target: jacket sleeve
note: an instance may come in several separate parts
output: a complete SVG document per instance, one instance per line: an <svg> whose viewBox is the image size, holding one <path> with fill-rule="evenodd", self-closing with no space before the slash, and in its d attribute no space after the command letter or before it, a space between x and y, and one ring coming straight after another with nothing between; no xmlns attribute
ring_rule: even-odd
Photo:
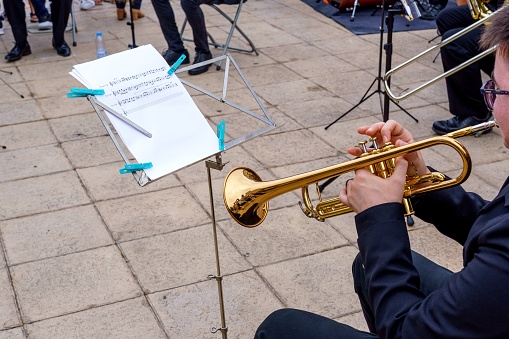
<svg viewBox="0 0 509 339"><path fill-rule="evenodd" d="M460 186L455 186L450 188L430 192L418 197L411 199L415 212L416 216L425 221L432 224L443 234L453 239L463 246L470 231L471 227L477 218L479 212L488 202L475 193L468 193Z"/></svg>
<svg viewBox="0 0 509 339"><path fill-rule="evenodd" d="M356 216L359 249L365 267L369 298L375 315L377 334L382 338L496 338L509 337L509 295L506 290L509 279L509 219L506 211L499 217L481 220L486 223L478 237L477 251L474 257L462 271L453 274L443 286L426 297L419 290L419 276L412 262L408 235L404 221L402 204L390 203L370 208Z"/></svg>

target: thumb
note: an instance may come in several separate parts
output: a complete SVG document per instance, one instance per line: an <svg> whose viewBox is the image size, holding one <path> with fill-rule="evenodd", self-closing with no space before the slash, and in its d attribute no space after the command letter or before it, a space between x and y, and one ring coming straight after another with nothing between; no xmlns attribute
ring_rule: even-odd
<svg viewBox="0 0 509 339"><path fill-rule="evenodd" d="M406 180L406 175L408 167L408 161L403 157L401 156L396 158L396 162L394 171L392 175L398 178L402 178L405 182Z"/></svg>

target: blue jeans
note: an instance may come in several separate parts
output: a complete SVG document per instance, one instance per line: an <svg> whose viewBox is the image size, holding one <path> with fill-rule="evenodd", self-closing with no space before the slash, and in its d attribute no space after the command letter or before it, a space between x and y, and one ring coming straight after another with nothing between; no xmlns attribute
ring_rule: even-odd
<svg viewBox="0 0 509 339"><path fill-rule="evenodd" d="M283 309L275 311L266 318L259 327L255 335L255 339L305 339L309 338L322 339L347 339L378 338L375 332L374 314L368 299L367 288L365 280L365 274L360 256L358 254L352 265L352 270L354 281L354 288L359 298L360 302L370 333L358 330L325 317L305 311L293 309ZM413 262L419 273L421 284L420 289L426 296L443 285L444 282L448 279L452 272L438 265L416 252L412 252L412 256Z"/></svg>
<svg viewBox="0 0 509 339"><path fill-rule="evenodd" d="M45 5L46 0L31 0L34 10L35 13L34 14L38 17L39 21L40 23L41 21L41 19L46 19L49 15L49 13Z"/></svg>
<svg viewBox="0 0 509 339"><path fill-rule="evenodd" d="M116 5L116 8L120 9L124 9L126 6L127 1L125 0L117 0L115 1ZM137 9L137 10L141 9L141 6L142 0L135 0L131 2L132 9Z"/></svg>

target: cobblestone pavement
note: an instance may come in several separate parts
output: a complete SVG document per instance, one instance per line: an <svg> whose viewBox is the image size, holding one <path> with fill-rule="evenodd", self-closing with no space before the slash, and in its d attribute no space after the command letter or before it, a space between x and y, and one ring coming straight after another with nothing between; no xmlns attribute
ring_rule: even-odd
<svg viewBox="0 0 509 339"><path fill-rule="evenodd" d="M67 99L68 88L82 85L68 74L74 65L95 59L94 36L99 29L104 33L109 54L126 50L132 42L132 31L125 21L117 21L115 6L109 2L82 12L76 2L77 46L72 46L72 32L65 33L73 55L65 59L57 55L51 45L51 34L29 34L33 54L13 63L0 62L0 233L0 338L221 338L210 330L221 326L217 281L207 276L217 274L206 167L203 161L141 188L130 176L118 175L123 162L95 111L86 99ZM356 127L383 120L377 92L327 130L323 128L357 103L378 75L379 34L357 36L298 0L248 0L238 22L259 49L260 55L230 52L278 128L223 153L224 170L211 170L226 321L229 338L251 338L257 326L270 312L283 307L301 308L366 329L352 285L350 265L357 252L353 213L319 222L306 218L298 206L300 191L282 195L270 201L271 209L263 225L248 230L232 221L222 203L222 184L227 173L237 165L252 168L265 180L285 177L347 161L346 149L364 138L356 133ZM460 139L472 154L473 171L465 186L492 199L503 181L508 162L498 131L476 138L470 136ZM444 80L400 103L419 123L393 104L389 116L402 122L420 139L432 137L431 122L450 118ZM408 229L413 248L454 271L461 268L461 247L440 235L434 228L416 218L416 225ZM190 89L193 98L212 126L225 119L228 137L240 136L260 126L255 121ZM428 48L436 30L394 33L394 66ZM396 93L441 73L440 57L434 64L432 54L392 79ZM166 46L150 1L141 5L146 17L135 22L136 44L151 44L161 52ZM448 147L437 147L423 151L431 165L452 175L461 169L460 158ZM182 73L182 78L206 89L222 90L223 71L212 70L194 77ZM229 98L250 110L257 107L235 73L229 87ZM230 24L209 8L205 8L209 32L218 40L224 36ZM5 55L13 46L10 25L4 21L5 35L0 36L0 54ZM326 197L336 196L345 178L338 179L323 192ZM184 17L178 1L172 0L179 25ZM193 59L193 44L186 43ZM212 49L213 56L221 55L220 49ZM243 44L238 37L231 44Z"/></svg>

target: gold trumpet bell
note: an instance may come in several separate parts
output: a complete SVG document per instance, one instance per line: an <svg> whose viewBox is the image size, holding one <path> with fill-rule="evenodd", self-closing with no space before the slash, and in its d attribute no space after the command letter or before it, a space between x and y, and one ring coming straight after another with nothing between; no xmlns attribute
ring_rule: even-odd
<svg viewBox="0 0 509 339"><path fill-rule="evenodd" d="M256 183L263 181L253 170L244 167L240 167L232 170L226 177L223 192L224 203L230 215L236 222L245 227L251 228L260 225L264 220L268 213L269 208L269 204L267 200L260 201L260 197L264 193L256 188Z"/></svg>

